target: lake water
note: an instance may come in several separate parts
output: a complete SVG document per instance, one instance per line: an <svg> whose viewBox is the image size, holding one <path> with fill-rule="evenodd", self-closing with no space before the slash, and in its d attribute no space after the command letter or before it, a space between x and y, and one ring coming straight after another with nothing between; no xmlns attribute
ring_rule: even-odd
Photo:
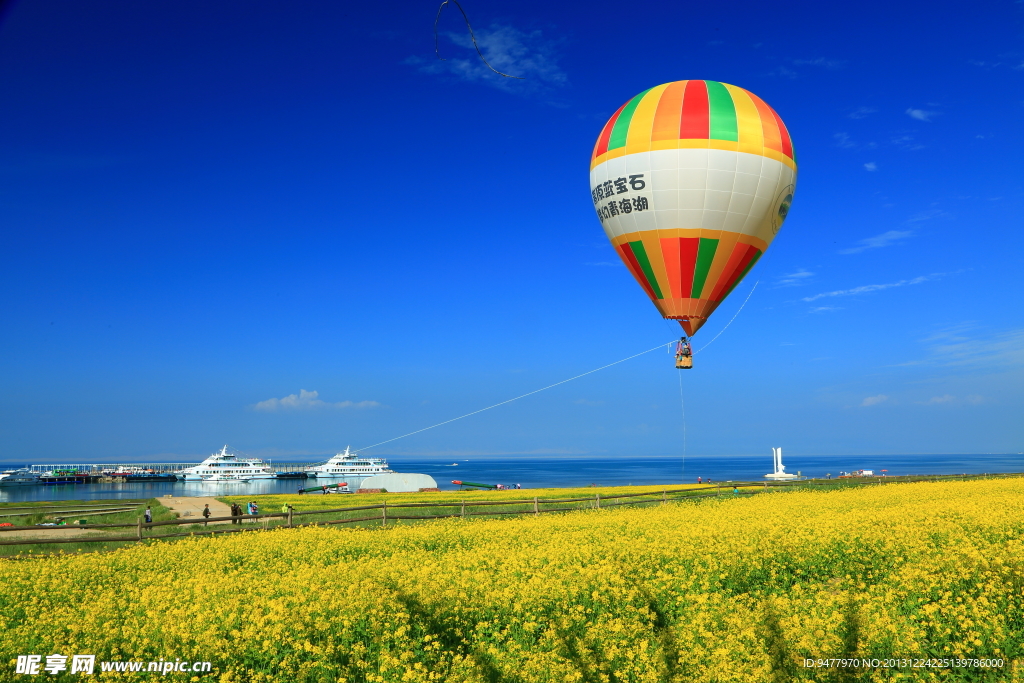
<svg viewBox="0 0 1024 683"><path fill-rule="evenodd" d="M763 475L771 471L772 461L769 456L690 457L684 461L679 457L563 457L531 456L492 458L460 458L453 460L434 458L392 457L387 459L395 471L429 474L443 490L459 489L451 480L459 480L490 484L520 485L524 488L639 485L672 485L694 482L698 476L715 481L763 481ZM786 471L812 477L837 476L840 472L863 469L888 470L888 475L1024 472L1024 454L973 454L969 455L904 455L784 456ZM241 484L145 482L126 484L81 484L0 488L0 502L142 498L158 497L170 494L177 496L207 496L294 493L301 487L316 486L316 479L298 480L260 480ZM4 467L23 466L4 463Z"/></svg>

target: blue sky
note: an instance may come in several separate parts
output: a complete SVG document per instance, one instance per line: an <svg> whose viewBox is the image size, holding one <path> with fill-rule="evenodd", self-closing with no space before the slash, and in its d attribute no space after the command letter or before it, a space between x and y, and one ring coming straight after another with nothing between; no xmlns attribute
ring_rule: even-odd
<svg viewBox="0 0 1024 683"><path fill-rule="evenodd" d="M439 31L443 63L434 56L434 3L19 1L0 24L0 215L4 238L0 258L0 460L95 461L195 458L227 443L258 456L301 457L374 444L564 379L677 338L617 259L593 213L588 186L588 156L605 120L628 98L657 83L690 78L726 81L757 93L785 119L799 153L800 173L793 209L773 247L694 340L698 349L720 332L758 281L748 304L683 377L689 455L756 454L780 444L791 454L1016 452L1024 450L1024 310L1021 304L1024 86L1024 6L1020 2L870 3L853 8L825 3L464 2L484 52L496 67L523 80L501 79L477 61L456 10L446 9ZM666 352L657 351L515 403L381 447L381 455L673 455L683 452L678 377Z"/></svg>

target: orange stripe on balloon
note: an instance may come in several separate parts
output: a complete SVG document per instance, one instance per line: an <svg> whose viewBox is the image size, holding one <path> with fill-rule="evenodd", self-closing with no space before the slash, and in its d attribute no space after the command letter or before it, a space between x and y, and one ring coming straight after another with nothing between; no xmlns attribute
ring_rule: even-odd
<svg viewBox="0 0 1024 683"><path fill-rule="evenodd" d="M714 301L720 301L724 293L728 291L731 286L747 264L756 252L756 249L748 245L738 242L735 246L718 282L711 294L710 298Z"/></svg>
<svg viewBox="0 0 1024 683"><path fill-rule="evenodd" d="M661 249L664 260L665 268L669 283L669 287L673 300L682 298L680 254L679 245L679 238L661 238Z"/></svg>
<svg viewBox="0 0 1024 683"><path fill-rule="evenodd" d="M651 137L652 141L671 140L678 140L680 135L680 122L682 111L683 96L688 80L670 83L662 94L654 119Z"/></svg>
<svg viewBox="0 0 1024 683"><path fill-rule="evenodd" d="M764 138L764 147L783 153L782 139L774 113L767 104L753 93L749 93L751 99L756 106L761 119Z"/></svg>
<svg viewBox="0 0 1024 683"><path fill-rule="evenodd" d="M784 123L775 111L770 106L768 107L772 114L777 125L781 135L782 149L783 154L793 159L792 143L787 129Z"/></svg>

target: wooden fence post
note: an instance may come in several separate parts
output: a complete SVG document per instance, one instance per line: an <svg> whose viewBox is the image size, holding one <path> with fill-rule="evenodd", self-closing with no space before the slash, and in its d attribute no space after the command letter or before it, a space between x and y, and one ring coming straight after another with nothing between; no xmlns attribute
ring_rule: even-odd
<svg viewBox="0 0 1024 683"><path fill-rule="evenodd" d="M667 501L667 490L663 490L663 493L662 504L665 504Z"/></svg>
<svg viewBox="0 0 1024 683"><path fill-rule="evenodd" d="M288 507L287 524L289 528L293 527L293 507L289 505Z"/></svg>
<svg viewBox="0 0 1024 683"><path fill-rule="evenodd" d="M539 514L539 510L538 499L535 495L534 500L534 511L535 515Z"/></svg>
<svg viewBox="0 0 1024 683"><path fill-rule="evenodd" d="M596 508L600 510L600 495L601 494L597 493L595 494L596 498Z"/></svg>
<svg viewBox="0 0 1024 683"><path fill-rule="evenodd" d="M385 499L382 508L382 527L385 527L387 523L387 504Z"/></svg>
<svg viewBox="0 0 1024 683"><path fill-rule="evenodd" d="M141 542L143 538L142 531L142 517L137 517L137 538L138 542Z"/></svg>
<svg viewBox="0 0 1024 683"><path fill-rule="evenodd" d="M461 510L460 515L463 519L465 516L465 500L461 501Z"/></svg>

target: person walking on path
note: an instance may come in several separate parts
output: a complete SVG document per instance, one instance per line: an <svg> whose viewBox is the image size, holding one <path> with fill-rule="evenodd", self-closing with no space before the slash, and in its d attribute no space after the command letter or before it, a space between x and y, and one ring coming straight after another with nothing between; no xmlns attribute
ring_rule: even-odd
<svg viewBox="0 0 1024 683"><path fill-rule="evenodd" d="M232 525L236 525L241 523L241 520L239 518L241 514L241 509L240 505L236 502L232 502L231 507Z"/></svg>
<svg viewBox="0 0 1024 683"><path fill-rule="evenodd" d="M202 513L204 520L204 526L208 525L208 520L211 515L211 512L209 508L209 504L206 504Z"/></svg>
<svg viewBox="0 0 1024 683"><path fill-rule="evenodd" d="M734 495L738 495L739 493L738 487L734 486L733 491Z"/></svg>
<svg viewBox="0 0 1024 683"><path fill-rule="evenodd" d="M149 524L150 523L152 522L152 513L151 509L148 505L145 511L145 523Z"/></svg>

